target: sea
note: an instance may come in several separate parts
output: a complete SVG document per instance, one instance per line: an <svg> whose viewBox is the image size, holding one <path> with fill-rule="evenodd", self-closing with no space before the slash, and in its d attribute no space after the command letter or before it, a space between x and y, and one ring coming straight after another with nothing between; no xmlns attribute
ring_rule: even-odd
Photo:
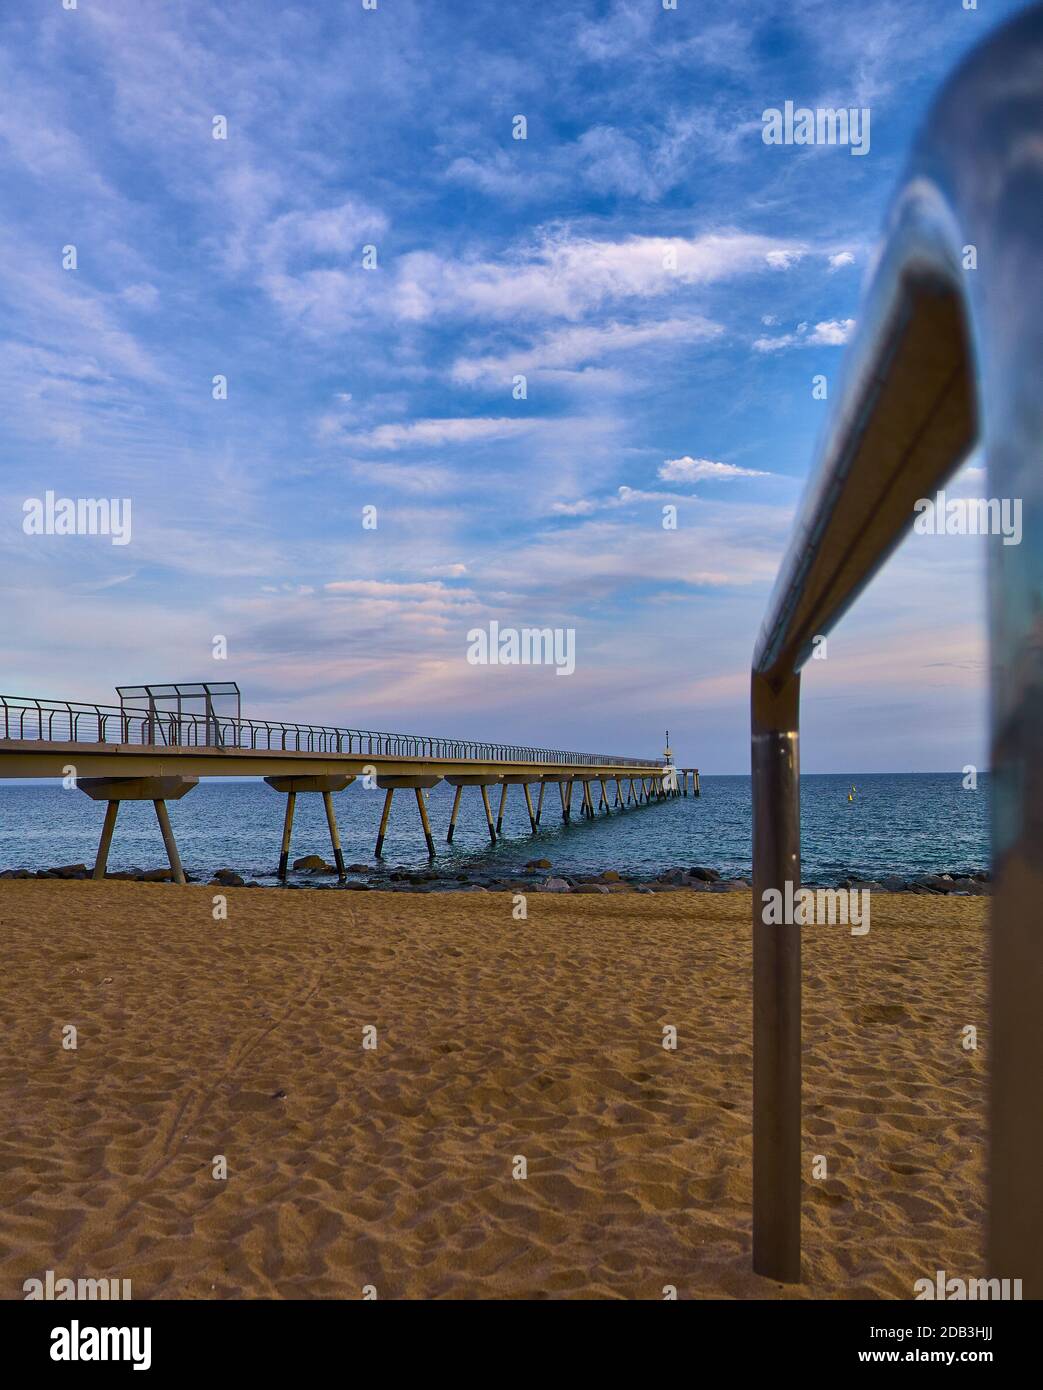
<svg viewBox="0 0 1043 1390"><path fill-rule="evenodd" d="M650 879L669 867L714 867L725 877L747 877L751 870L751 784L749 776L702 776L702 794L600 813L593 822L579 817L574 794L572 824L563 826L557 786L547 785L541 824L535 836L530 830L521 786L509 787L502 836L491 846L478 787L465 787L452 846L445 844L454 790L442 782L428 794L427 806L435 840L435 868L442 874L509 875L534 859L547 859L559 874L594 874L609 869ZM973 873L989 868L989 777L979 773L977 789L965 789L962 773L811 775L801 777L803 882L824 885L845 878L933 872ZM181 800L167 804L185 870L203 880L222 867L263 884L275 883L286 799L260 781L205 779ZM93 864L105 806L57 782L0 782L0 869L44 869L74 863ZM396 791L381 865L372 857L385 793L356 782L333 797L346 861L378 872L430 866L413 791ZM151 803L123 802L120 809L108 863L109 870L144 870L166 866L163 844ZM315 794L298 794L290 860L314 853L333 859L321 796ZM501 792L490 787L490 800L495 818Z"/></svg>

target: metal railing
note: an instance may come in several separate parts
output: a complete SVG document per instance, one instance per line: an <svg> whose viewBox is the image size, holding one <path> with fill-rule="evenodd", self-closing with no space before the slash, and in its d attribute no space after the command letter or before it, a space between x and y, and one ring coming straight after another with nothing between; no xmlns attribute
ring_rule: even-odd
<svg viewBox="0 0 1043 1390"><path fill-rule="evenodd" d="M145 747L193 748L386 757L413 759L552 764L558 766L585 766L652 767L661 765L661 758L639 759L524 746L268 720L196 715L183 712L138 711L114 706L0 695L0 741L138 745Z"/></svg>
<svg viewBox="0 0 1043 1390"><path fill-rule="evenodd" d="M989 540L992 781L991 1066L988 1273L1024 1279L1024 1297L1043 1297L1043 1112L1038 1095L1043 1068L1043 606L1043 388L1043 7L1036 5L987 40L950 79L937 99L893 205L886 239L846 362L843 385L756 647L752 670L754 1097L753 1268L778 1281L800 1280L801 1116L801 928L763 923L764 892L800 883L799 674L816 637L829 631L912 525L914 501L930 497L979 439L987 462L987 497L1023 500L1023 544Z"/></svg>

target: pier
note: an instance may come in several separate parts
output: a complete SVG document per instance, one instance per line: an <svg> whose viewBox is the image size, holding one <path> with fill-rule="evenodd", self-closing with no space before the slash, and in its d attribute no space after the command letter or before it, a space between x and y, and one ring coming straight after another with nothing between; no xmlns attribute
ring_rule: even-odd
<svg viewBox="0 0 1043 1390"><path fill-rule="evenodd" d="M60 778L106 806L92 877L103 879L121 800L152 800L175 883L186 882L165 804L188 794L202 777L258 777L285 799L278 876L286 880L297 795L322 795L338 877L343 881L346 871L332 796L358 779L386 794L374 854L382 857L395 791L413 792L429 856L435 858L435 833L429 820L426 793L443 780L456 789L445 841L451 845L464 789L478 789L491 843L499 838L510 788L523 795L532 834L540 829L547 786L558 786L562 824L570 825L573 813L591 820L638 806L700 793L698 769L676 769L668 758L639 758L241 717L241 694L235 682L179 682L118 687L119 706L0 696L0 777ZM490 787L500 791L495 817L489 797Z"/></svg>

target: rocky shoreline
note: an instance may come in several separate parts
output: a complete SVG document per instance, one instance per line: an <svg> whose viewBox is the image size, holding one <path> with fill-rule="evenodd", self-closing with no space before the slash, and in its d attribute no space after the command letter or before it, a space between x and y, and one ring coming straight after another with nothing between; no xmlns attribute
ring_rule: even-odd
<svg viewBox="0 0 1043 1390"><path fill-rule="evenodd" d="M347 865L348 880L336 881L337 868L316 854L294 860L293 869L300 877L281 886L289 890L316 889L347 891L424 892L537 892L585 894L748 891L752 885L748 877L724 878L718 870L702 866L666 868L654 878L610 869L596 875L555 873L549 859L532 859L520 870L501 874L479 871L452 873L398 866L386 870L362 863ZM843 878L834 883L804 882L803 887L894 893L982 896L991 892L991 876L987 870L886 876L877 879ZM89 879L92 872L82 862L35 871L23 868L0 870L0 879ZM247 879L232 869L221 868L208 881L186 870L187 881L221 887L247 887L278 886ZM145 882L168 882L173 878L169 868L108 872L105 879Z"/></svg>

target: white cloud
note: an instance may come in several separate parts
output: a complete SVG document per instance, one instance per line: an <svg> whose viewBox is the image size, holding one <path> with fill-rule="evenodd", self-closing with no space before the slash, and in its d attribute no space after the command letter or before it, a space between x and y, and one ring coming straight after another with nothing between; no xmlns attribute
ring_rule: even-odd
<svg viewBox="0 0 1043 1390"><path fill-rule="evenodd" d="M381 450L389 450L419 445L433 447L449 444L466 444L484 440L503 438L528 432L543 425L543 421L490 417L422 419L406 423L385 424L368 431L349 437L351 443L357 446Z"/></svg>
<svg viewBox="0 0 1043 1390"><path fill-rule="evenodd" d="M703 459L695 459L689 456L664 461L658 470L658 477L665 481L691 483L707 480L728 480L741 477L762 477L771 475L763 471L744 468L735 465Z"/></svg>
<svg viewBox="0 0 1043 1390"><path fill-rule="evenodd" d="M679 286L705 285L765 269L789 269L806 251L802 244L728 230L694 238L633 236L617 242L558 235L500 261L447 260L428 252L409 253L400 262L391 300L397 313L405 319L424 320L439 314L461 314L498 319L532 315L575 319L610 302L675 293Z"/></svg>
<svg viewBox="0 0 1043 1390"><path fill-rule="evenodd" d="M530 376L539 372L565 372L613 353L628 352L653 344L667 342L684 343L715 337L724 331L721 326L697 315L686 318L674 318L641 324L611 323L603 327L588 326L571 327L548 333L528 348L477 358L460 358L453 365L452 376L455 381L469 384L483 380L508 380L516 374Z"/></svg>
<svg viewBox="0 0 1043 1390"><path fill-rule="evenodd" d="M847 251L842 251L829 256L828 261L830 269L835 271L846 266L854 264L855 258L851 252Z"/></svg>
<svg viewBox="0 0 1043 1390"><path fill-rule="evenodd" d="M795 332L774 337L762 337L753 341L753 348L759 352L766 353L778 351L792 347L819 346L840 346L848 341L855 326L855 319L821 321L816 324L813 331L809 332L807 323L799 324Z"/></svg>

